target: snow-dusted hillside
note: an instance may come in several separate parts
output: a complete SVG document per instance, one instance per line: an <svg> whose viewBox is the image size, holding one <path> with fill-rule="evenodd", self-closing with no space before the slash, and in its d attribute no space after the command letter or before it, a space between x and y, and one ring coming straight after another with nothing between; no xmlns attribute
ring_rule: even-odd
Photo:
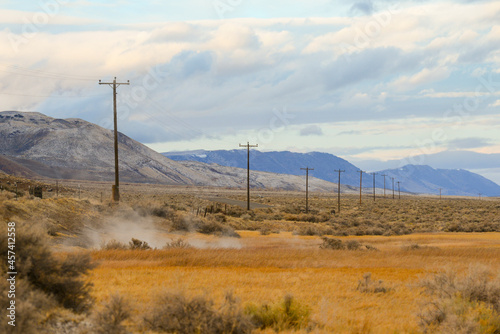
<svg viewBox="0 0 500 334"><path fill-rule="evenodd" d="M59 179L114 180L114 156L113 135L111 131L80 119L55 119L36 112L8 112L0 112L0 153L6 156L11 164L15 163L41 176ZM119 134L119 152L120 180L130 182L152 182L156 183L232 187L246 187L246 169L191 162L175 162L122 134ZM257 187L293 190L303 190L305 185L305 177L252 171L251 176L251 187ZM310 177L310 190L331 191L335 189L335 184ZM346 191L354 191L347 187L342 187Z"/></svg>

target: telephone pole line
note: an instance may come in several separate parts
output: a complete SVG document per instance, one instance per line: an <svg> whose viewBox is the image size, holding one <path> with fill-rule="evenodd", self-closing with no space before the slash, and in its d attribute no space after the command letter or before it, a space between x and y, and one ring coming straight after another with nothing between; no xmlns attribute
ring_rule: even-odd
<svg viewBox="0 0 500 334"><path fill-rule="evenodd" d="M382 174L382 175L384 179L384 199L386 196L386 176L389 176L386 174Z"/></svg>
<svg viewBox="0 0 500 334"><path fill-rule="evenodd" d="M362 174L365 172L361 170L359 170L358 173L360 173L360 194L359 203L361 206L362 202Z"/></svg>
<svg viewBox="0 0 500 334"><path fill-rule="evenodd" d="M102 84L108 85L113 88L113 100L114 134L114 145L115 167L115 185L112 186L112 197L115 202L117 202L120 200L119 187L119 175L118 152L118 142L117 119L117 105L116 98L117 94L116 90L118 86L123 85L129 85L130 83L128 79L126 83L118 83L115 76L113 82L102 82L99 79L99 85L104 85Z"/></svg>
<svg viewBox="0 0 500 334"><path fill-rule="evenodd" d="M373 199L375 202L376 198L375 185L376 182L375 181L375 175L378 174L374 172L372 173L373 177Z"/></svg>
<svg viewBox="0 0 500 334"><path fill-rule="evenodd" d="M307 167L305 168L299 168L302 170L306 170L306 213L308 213L308 174L310 170L315 170L312 168Z"/></svg>
<svg viewBox="0 0 500 334"><path fill-rule="evenodd" d="M400 183L402 182L398 181L397 180L398 188L398 199L402 198L401 197L400 190Z"/></svg>
<svg viewBox="0 0 500 334"><path fill-rule="evenodd" d="M342 172L345 172L345 170L342 170L338 169L340 170L335 170L333 171L338 172L338 213L340 213L340 177Z"/></svg>
<svg viewBox="0 0 500 334"><path fill-rule="evenodd" d="M392 198L394 199L395 198L394 191L394 177L391 177L392 181Z"/></svg>
<svg viewBox="0 0 500 334"><path fill-rule="evenodd" d="M250 210L250 147L258 147L258 144L254 145L250 145L248 141L246 145L239 144L239 147L246 147L247 149L247 210Z"/></svg>

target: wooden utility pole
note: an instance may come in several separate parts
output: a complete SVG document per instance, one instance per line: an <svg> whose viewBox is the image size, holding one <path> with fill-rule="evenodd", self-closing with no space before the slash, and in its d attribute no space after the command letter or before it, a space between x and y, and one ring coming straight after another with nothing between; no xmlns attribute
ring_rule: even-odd
<svg viewBox="0 0 500 334"><path fill-rule="evenodd" d="M359 170L358 173L360 173L360 187L359 202L360 206L362 203L362 175L364 172L365 171Z"/></svg>
<svg viewBox="0 0 500 334"><path fill-rule="evenodd" d="M342 170L338 169L340 170L335 170L333 171L338 172L338 213L340 213L340 177L342 172L345 172L345 170Z"/></svg>
<svg viewBox="0 0 500 334"><path fill-rule="evenodd" d="M372 172L373 178L373 198L374 202L376 200L375 183L376 183L375 180L375 175L378 174L374 172L373 174Z"/></svg>
<svg viewBox="0 0 500 334"><path fill-rule="evenodd" d="M391 177L392 181L392 198L394 199L395 198L394 189L394 179L395 178Z"/></svg>
<svg viewBox="0 0 500 334"><path fill-rule="evenodd" d="M100 85L106 84L113 88L113 104L114 126L114 144L115 166L115 184L112 188L112 194L113 200L117 202L120 200L119 189L119 176L118 153L118 142L117 119L117 105L116 98L117 94L116 90L118 86L123 85L130 85L129 79L126 83L117 83L116 76L112 82L102 82L99 80Z"/></svg>
<svg viewBox="0 0 500 334"><path fill-rule="evenodd" d="M397 180L398 188L398 199L402 198L401 197L400 190L400 183L402 182L398 181Z"/></svg>
<svg viewBox="0 0 500 334"><path fill-rule="evenodd" d="M308 172L311 170L315 170L312 168L307 167L305 168L301 168L301 170L306 170L306 213L308 213Z"/></svg>
<svg viewBox="0 0 500 334"><path fill-rule="evenodd" d="M239 147L246 147L247 149L247 210L250 210L250 147L258 147L258 144L254 145L250 145L248 141L246 145L239 144Z"/></svg>
<svg viewBox="0 0 500 334"><path fill-rule="evenodd" d="M382 175L384 179L384 199L386 196L386 176L389 176L386 174L382 174Z"/></svg>
<svg viewBox="0 0 500 334"><path fill-rule="evenodd" d="M442 188L439 188L439 198L441 201L442 196L441 198L442 191Z"/></svg>

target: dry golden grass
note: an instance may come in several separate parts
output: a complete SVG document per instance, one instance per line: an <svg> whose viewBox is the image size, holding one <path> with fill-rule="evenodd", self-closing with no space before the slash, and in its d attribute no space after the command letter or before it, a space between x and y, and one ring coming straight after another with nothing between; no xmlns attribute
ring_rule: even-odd
<svg viewBox="0 0 500 334"><path fill-rule="evenodd" d="M343 238L353 239L376 246L381 251L320 250L318 246L321 240L317 237L298 237L288 233L261 237L257 232L241 232L243 249L183 249L140 251L93 251L92 256L102 264L92 272L91 280L95 284L94 295L100 300L115 290L129 296L136 302L136 309L145 309L161 291L182 291L189 295L206 294L221 302L225 291L231 290L245 303L251 302L266 303L275 301L288 293L312 307L314 318L318 323L325 325L324 332L356 333L360 332L383 333L393 332L406 333L418 332L418 314L422 297L416 284L424 274L435 272L449 265L459 270L466 270L471 263L482 263L494 269L500 269L500 233L476 234L424 234L395 237L385 237ZM384 285L393 289L386 293L363 293L356 290L359 281L367 271L371 273L374 280L384 280ZM422 248L405 251L403 246L417 242Z"/></svg>
<svg viewBox="0 0 500 334"><path fill-rule="evenodd" d="M180 217L189 216L211 203L203 198L217 194L228 198L245 199L245 192L240 190L134 185L122 184L122 203L118 205L100 201L100 193L109 191L110 184L82 182L82 200L77 199L76 183L65 182L70 197L36 200L23 197L16 201L9 192L0 193L0 214L4 220L21 219L34 219L48 226L56 242L61 243L78 237L78 231L83 227L106 226L109 216L115 221L147 218L158 228L157 237L166 243L181 237L186 242L196 245L202 244L204 248L153 250L90 250L92 257L101 264L88 277L94 285L93 294L98 302L117 291L129 299L137 315L145 312L161 291L181 291L190 296L204 294L220 303L226 291L231 290L244 304L276 302L289 292L299 301L311 307L314 320L325 328L317 327L318 332L359 333L419 333L418 315L423 297L416 284L422 276L450 267L463 272L472 264L480 263L498 272L500 268L500 233L445 233L445 231L500 231L500 204L497 199L446 198L440 201L434 197L406 196L400 200L366 198L360 207L356 196L342 196L342 214L332 217L329 212L336 207L335 194L314 194L310 197L311 215L303 214L303 194L298 192L258 191L263 196L252 198L257 202L274 205L271 209L255 210L251 215L238 208L230 208L227 214L209 215L205 218L236 228L241 238L221 238L211 235L170 231L172 212ZM339 238L344 241L353 240L376 247L379 251L326 250L318 248L322 241L319 236L301 236L296 234L304 229L314 229L319 232L352 235ZM369 272L373 280L382 280L389 291L385 293L364 293L356 289L364 274ZM262 230L279 233L261 234ZM130 330L139 330L131 324Z"/></svg>

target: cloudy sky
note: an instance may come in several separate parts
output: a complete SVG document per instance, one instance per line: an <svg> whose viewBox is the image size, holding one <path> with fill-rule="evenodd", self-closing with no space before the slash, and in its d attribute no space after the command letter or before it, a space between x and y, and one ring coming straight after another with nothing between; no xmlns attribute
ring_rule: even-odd
<svg viewBox="0 0 500 334"><path fill-rule="evenodd" d="M412 1L372 0L350 1L318 0L242 0L128 1L51 0L31 1L0 0L0 110L38 111L53 117L68 118L78 117L111 129L112 89L97 82L109 82L116 75L118 82L131 82L118 88L120 131L160 152L197 149L234 149L241 143L258 144L261 150L321 151L336 154L352 161L402 159L449 150L466 150L500 154L500 1Z"/></svg>

